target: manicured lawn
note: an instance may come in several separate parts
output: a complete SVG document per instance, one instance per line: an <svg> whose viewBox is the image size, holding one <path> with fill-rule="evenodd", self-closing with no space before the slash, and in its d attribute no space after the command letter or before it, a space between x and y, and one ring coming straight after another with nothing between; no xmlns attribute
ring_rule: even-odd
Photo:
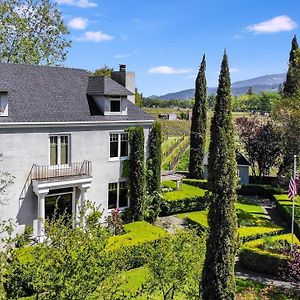
<svg viewBox="0 0 300 300"><path fill-rule="evenodd" d="M144 221L135 222L124 225L125 234L111 237L109 239L107 247L110 250L114 250L120 247L125 246L133 246L142 243L155 240L160 238L167 234L166 231L161 228L152 225Z"/></svg>
<svg viewBox="0 0 300 300"><path fill-rule="evenodd" d="M165 200L169 201L173 201L191 198L203 197L205 195L206 191L207 190L202 189L189 185L183 183L182 186L181 190L176 190L176 182L172 181L163 181L162 184L163 186L168 187L174 189L173 191L163 193L162 195L162 199Z"/></svg>
<svg viewBox="0 0 300 300"><path fill-rule="evenodd" d="M292 214L292 208L293 202L287 197L289 196L285 194L281 194L279 195L274 195L274 197L286 212L291 216ZM300 196L297 196L295 199L295 220L299 225L300 227Z"/></svg>

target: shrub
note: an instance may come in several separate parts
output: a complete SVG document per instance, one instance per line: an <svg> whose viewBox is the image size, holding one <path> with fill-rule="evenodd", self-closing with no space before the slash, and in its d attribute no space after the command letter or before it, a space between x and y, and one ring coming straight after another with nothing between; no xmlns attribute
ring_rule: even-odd
<svg viewBox="0 0 300 300"><path fill-rule="evenodd" d="M207 184L207 180L203 179L193 179L187 178L183 179L184 180L182 181L186 184L197 187L203 189L207 190L208 188Z"/></svg>
<svg viewBox="0 0 300 300"><path fill-rule="evenodd" d="M265 273L273 275L278 275L279 271L287 266L290 257L286 255L278 253L275 253L269 250L263 249L262 245L266 242L263 238L249 242L245 243L242 247L240 253L240 258L242 263L248 268L253 271ZM291 241L291 234L284 234L286 235L281 235L273 237L272 236L272 240L285 240L289 242ZM296 242L299 243L299 241Z"/></svg>
<svg viewBox="0 0 300 300"><path fill-rule="evenodd" d="M162 194L161 215L168 215L183 212L190 211L203 210L207 205L206 190L200 189L186 184L182 184L181 190L174 190L176 187L176 183L173 181L166 181L162 183L165 187L173 189L172 191L166 192Z"/></svg>
<svg viewBox="0 0 300 300"><path fill-rule="evenodd" d="M242 185L238 192L239 195L254 195L269 196L273 196L273 194L279 194L283 192L284 191L280 188L275 188L271 186L267 185L251 184L249 185Z"/></svg>

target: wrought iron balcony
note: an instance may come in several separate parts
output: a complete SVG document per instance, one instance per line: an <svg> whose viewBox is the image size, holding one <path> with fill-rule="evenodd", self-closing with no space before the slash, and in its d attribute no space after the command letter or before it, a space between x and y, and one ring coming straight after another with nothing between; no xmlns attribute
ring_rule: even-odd
<svg viewBox="0 0 300 300"><path fill-rule="evenodd" d="M90 177L92 173L92 165L91 161L85 161L78 163L73 163L65 165L55 165L51 166L47 165L33 165L31 176L31 180L48 181L55 181L69 179L73 178Z"/></svg>

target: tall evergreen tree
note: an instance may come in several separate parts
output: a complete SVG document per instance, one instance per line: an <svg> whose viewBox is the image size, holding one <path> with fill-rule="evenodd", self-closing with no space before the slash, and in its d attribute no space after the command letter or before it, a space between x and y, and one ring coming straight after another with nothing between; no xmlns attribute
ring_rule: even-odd
<svg viewBox="0 0 300 300"><path fill-rule="evenodd" d="M284 82L283 95L286 97L290 97L294 95L300 87L300 82L299 78L297 78L299 74L298 75L297 69L296 50L299 49L298 43L297 40L296 35L295 35L292 40L292 44L289 56L289 61L288 70L285 83Z"/></svg>
<svg viewBox="0 0 300 300"><path fill-rule="evenodd" d="M215 109L215 113L211 125L211 140L209 150L208 173L208 186L212 194L211 199L211 204L208 217L210 232L207 241L207 247L202 282L204 300L235 299L235 283L234 270L235 258L237 247L237 220L235 206L236 201L237 169L235 153L234 131L232 121L231 87L227 55L224 51L219 80Z"/></svg>
<svg viewBox="0 0 300 300"><path fill-rule="evenodd" d="M207 112L207 86L206 79L205 75L206 67L205 55L203 55L202 61L200 67L196 80L195 85L195 103L193 107L192 116L191 126L190 143L190 150L189 171L190 177L198 179L203 178L204 172L204 166L203 161L205 148L206 136Z"/></svg>

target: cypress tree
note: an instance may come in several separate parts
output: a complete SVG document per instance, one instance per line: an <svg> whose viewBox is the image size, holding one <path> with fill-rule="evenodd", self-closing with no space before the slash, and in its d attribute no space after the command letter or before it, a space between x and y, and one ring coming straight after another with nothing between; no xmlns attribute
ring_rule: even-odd
<svg viewBox="0 0 300 300"><path fill-rule="evenodd" d="M211 140L209 150L208 173L208 186L211 193L211 201L208 219L210 230L207 242L207 248L202 280L203 294L203 300L235 299L235 281L234 270L235 258L237 247L237 220L235 206L236 201L237 169L235 153L234 132L232 121L232 111L230 83L230 78L227 55L224 51L219 79L214 116L213 117L211 127Z"/></svg>
<svg viewBox="0 0 300 300"><path fill-rule="evenodd" d="M203 55L202 61L200 67L195 83L195 103L193 107L191 124L190 143L190 152L189 169L189 173L190 177L198 179L203 178L204 172L204 166L203 161L205 148L206 136L207 110L207 87L205 74L206 66L205 55Z"/></svg>
<svg viewBox="0 0 300 300"><path fill-rule="evenodd" d="M129 163L129 185L130 203L130 207L132 211L133 215L133 220L141 220L144 214L142 210L143 206L145 186L145 165L144 142L144 131L142 127L133 127L128 129L129 137L130 150Z"/></svg>
<svg viewBox="0 0 300 300"><path fill-rule="evenodd" d="M149 156L147 162L147 189L148 193L152 196L152 203L150 203L150 208L149 221L154 222L158 216L160 209L160 195L159 197L161 178L161 145L162 141L161 124L158 122L154 122L149 134Z"/></svg>
<svg viewBox="0 0 300 300"><path fill-rule="evenodd" d="M294 95L300 87L299 84L299 78L296 77L298 77L296 55L295 51L299 48L297 40L296 35L294 35L289 56L289 61L288 70L285 83L284 82L283 95L286 97L290 97Z"/></svg>

